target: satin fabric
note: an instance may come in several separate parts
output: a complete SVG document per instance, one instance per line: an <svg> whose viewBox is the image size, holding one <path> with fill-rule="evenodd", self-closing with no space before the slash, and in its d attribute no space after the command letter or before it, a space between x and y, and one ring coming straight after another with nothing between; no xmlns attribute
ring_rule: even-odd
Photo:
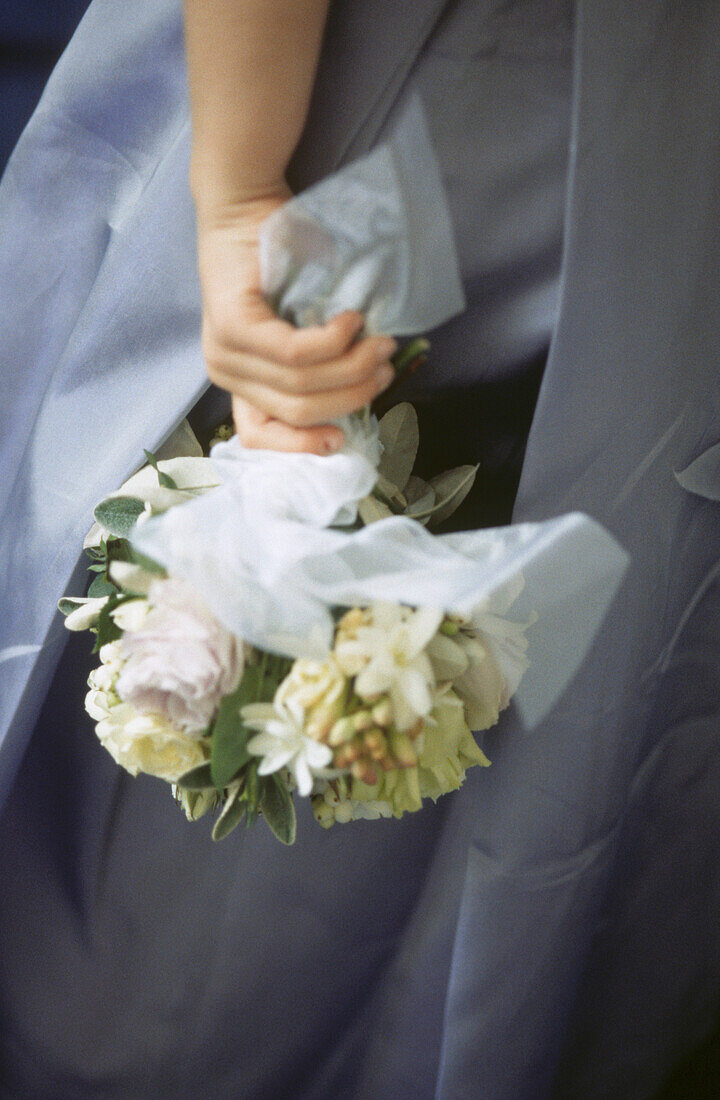
<svg viewBox="0 0 720 1100"><path fill-rule="evenodd" d="M515 517L538 520L576 506L602 521L631 552L634 564L614 611L578 677L540 730L527 738L509 715L484 743L493 764L438 806L400 823L361 823L326 835L303 821L298 849L285 853L259 830L219 849L181 819L150 781L131 781L98 756L87 721L77 711L84 669L74 642L50 696L18 788L5 814L0 935L14 956L2 964L2 1067L7 1095L172 1095L439 1098L652 1095L668 1065L711 1027L719 986L718 615L716 504L685 494L672 474L720 439L716 355L718 265L718 14L708 4L689 13L678 3L617 4L610 24L600 0L579 3L560 312L526 454ZM7 340L9 400L3 434L3 481L11 504L0 535L9 603L2 694L6 786L44 696L62 635L49 629L51 604L67 582L89 509L166 433L202 387L186 170L185 122L177 8L158 4L116 27L112 72L87 48L76 93L69 88L73 51L36 120L33 143L20 148L4 182L4 236L18 282L28 273ZM294 165L296 180L308 179L374 143L453 6L419 0L405 11L380 5L335 4L309 124ZM71 267L86 278L67 289L71 212L38 264L25 247L29 226L53 226L43 209L66 141L74 148L77 256ZM487 56L531 8L489 2L467 7L488 18ZM467 331L455 346L454 365L475 360ZM84 24L92 32L113 6L100 2ZM109 126L100 138L90 123L100 103ZM57 448L60 424L79 452ZM172 407L163 387L172 355ZM36 336L38 309L54 323ZM39 660L14 648L43 644Z"/></svg>

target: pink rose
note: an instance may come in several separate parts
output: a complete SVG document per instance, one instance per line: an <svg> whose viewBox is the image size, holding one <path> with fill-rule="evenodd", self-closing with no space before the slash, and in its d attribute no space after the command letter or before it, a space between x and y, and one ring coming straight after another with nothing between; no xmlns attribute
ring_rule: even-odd
<svg viewBox="0 0 720 1100"><path fill-rule="evenodd" d="M201 736L212 719L222 698L236 688L243 674L244 658L242 643L219 623L196 594L182 581L175 579L153 581L148 598L150 609L137 630L126 630L120 642L120 652L124 663L116 685L118 696L141 713L162 715L178 728Z"/></svg>

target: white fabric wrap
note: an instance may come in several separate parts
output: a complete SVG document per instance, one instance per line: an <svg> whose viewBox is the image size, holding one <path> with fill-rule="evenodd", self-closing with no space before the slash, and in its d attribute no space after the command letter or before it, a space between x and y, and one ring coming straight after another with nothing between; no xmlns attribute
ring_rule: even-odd
<svg viewBox="0 0 720 1100"><path fill-rule="evenodd" d="M244 449L236 438L213 448L212 458L223 485L142 525L132 537L136 547L191 584L228 629L259 647L296 657L324 655L333 641L332 608L386 600L459 612L480 624L506 603L508 590L524 590L510 613L518 620L538 615L528 634L530 668L515 697L526 726L532 726L544 716L577 669L615 593L627 565L627 555L598 524L577 513L545 522L436 537L407 517L393 517L353 532L330 527L354 522L358 501L373 489L380 451L374 418L345 418L346 444L342 452L326 457ZM345 308L363 309L369 330L408 335L430 330L463 307L451 229L440 181L417 102L407 112L393 142L334 175L290 202L268 221L262 243L264 286L279 312L301 324L321 322Z"/></svg>

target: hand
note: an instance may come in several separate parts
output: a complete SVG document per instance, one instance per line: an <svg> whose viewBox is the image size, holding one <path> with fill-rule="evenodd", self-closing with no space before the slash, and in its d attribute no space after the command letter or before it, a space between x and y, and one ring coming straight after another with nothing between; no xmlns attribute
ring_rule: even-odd
<svg viewBox="0 0 720 1100"><path fill-rule="evenodd" d="M337 316L325 325L299 329L279 319L264 300L260 288L258 234L261 223L290 196L286 190L198 216L199 267L203 298L203 348L211 381L232 393L234 423L244 446L324 454L337 449L343 442L342 432L327 421L362 408L386 388L395 376L389 359L397 347L393 339L379 336L356 339L364 321L361 314L350 311Z"/></svg>

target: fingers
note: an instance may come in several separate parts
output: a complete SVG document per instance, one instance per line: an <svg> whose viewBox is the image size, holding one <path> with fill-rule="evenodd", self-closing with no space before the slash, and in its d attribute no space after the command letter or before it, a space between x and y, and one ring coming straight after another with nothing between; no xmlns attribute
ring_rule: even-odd
<svg viewBox="0 0 720 1100"><path fill-rule="evenodd" d="M234 392L269 417L280 420L295 428L307 428L359 410L369 403L391 383L393 376L392 367L388 366L384 374L382 367L377 375L358 385L312 394L290 394L282 393L262 383L240 382Z"/></svg>
<svg viewBox="0 0 720 1100"><path fill-rule="evenodd" d="M233 332L226 332L223 343L226 351L235 351L240 354L247 354L294 369L301 369L316 363L334 360L343 355L351 346L362 328L364 320L361 314L355 311L346 311L322 325L297 328L274 315L265 301L253 295L253 300L243 302L244 323Z"/></svg>
<svg viewBox="0 0 720 1100"><path fill-rule="evenodd" d="M261 383L283 394L305 395L362 385L377 377L379 385L386 376L390 359L398 346L393 339L385 337L371 337L351 346L345 352L326 360L303 363L299 352L296 362L282 362L269 360L257 354L211 347L212 338L208 337L205 346L205 355L212 380L223 388L240 394L242 383ZM294 330L300 334L307 330Z"/></svg>
<svg viewBox="0 0 720 1100"><path fill-rule="evenodd" d="M268 449L287 452L303 452L326 455L339 449L344 441L343 433L335 426L325 425L308 428L296 428L267 416L250 404L237 397L232 400L233 415L238 436L245 447L257 449Z"/></svg>

